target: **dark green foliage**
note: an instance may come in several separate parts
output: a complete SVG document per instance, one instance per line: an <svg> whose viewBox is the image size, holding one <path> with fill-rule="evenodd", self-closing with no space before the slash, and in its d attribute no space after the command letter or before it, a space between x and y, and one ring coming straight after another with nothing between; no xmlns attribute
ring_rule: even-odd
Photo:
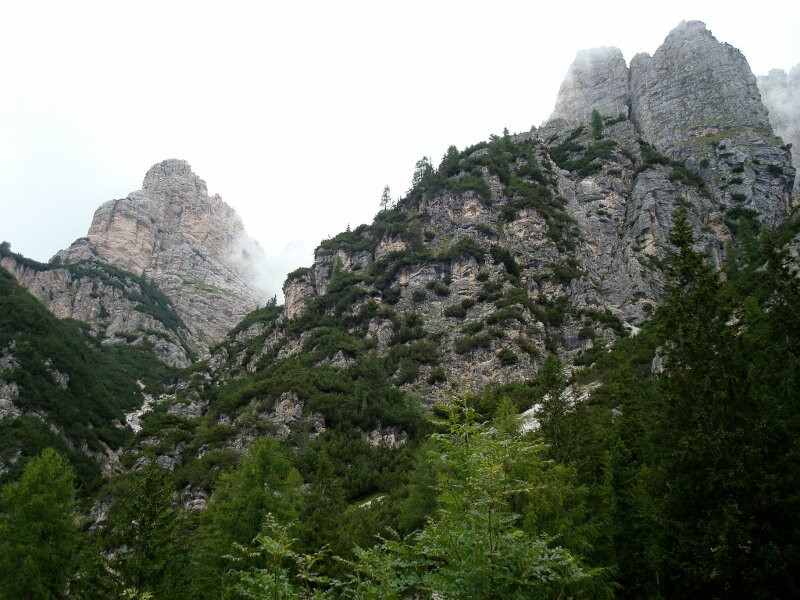
<svg viewBox="0 0 800 600"><path fill-rule="evenodd" d="M485 249L476 241L472 238L466 236L461 238L448 249L438 256L437 258L441 260L451 260L457 258L472 258L482 265L485 261Z"/></svg>
<svg viewBox="0 0 800 600"><path fill-rule="evenodd" d="M397 376L397 380L398 384L410 383L418 379L420 367L418 362L404 358L400 360Z"/></svg>
<svg viewBox="0 0 800 600"><path fill-rule="evenodd" d="M554 147L548 149L548 153L551 159L559 166L569 160L570 153L575 153L585 150L584 146L577 142L575 140L585 133L586 129L581 126L573 130L564 141Z"/></svg>
<svg viewBox="0 0 800 600"><path fill-rule="evenodd" d="M521 268L509 251L501 246L497 245L492 245L490 248L490 253L494 262L498 264L503 264L508 274L518 278L521 273Z"/></svg>
<svg viewBox="0 0 800 600"><path fill-rule="evenodd" d="M497 357L499 361L502 366L510 366L515 364L519 361L516 355L512 350L506 348L502 348L497 352Z"/></svg>
<svg viewBox="0 0 800 600"><path fill-rule="evenodd" d="M431 385L434 385L438 383L443 383L447 381L447 378L442 368L440 367L434 368L426 379L427 383Z"/></svg>
<svg viewBox="0 0 800 600"><path fill-rule="evenodd" d="M228 337L232 338L252 325L256 323L262 323L268 325L273 325L282 312L282 307L277 304L274 296L265 306L252 311L249 313L229 332Z"/></svg>
<svg viewBox="0 0 800 600"><path fill-rule="evenodd" d="M458 337L454 339L453 347L455 351L460 354L466 353L479 348L489 348L492 337L487 333L482 334L478 334Z"/></svg>
<svg viewBox="0 0 800 600"><path fill-rule="evenodd" d="M602 137L604 122L602 115L594 108L591 115L591 122L592 134L596 139L600 139Z"/></svg>
<svg viewBox="0 0 800 600"><path fill-rule="evenodd" d="M22 450L22 458L7 476L17 477L27 458L36 454L46 447L55 446L65 453L73 464L82 490L89 493L100 481L99 468L95 461L76 449L84 442L91 451L104 452L104 444L116 449L130 438L130 432L113 426L113 420L124 421L124 412L138 407L143 400L135 380L140 380L152 391L174 373L156 359L147 343L137 346L102 346L87 334L83 326L74 321L56 319L37 301L18 285L5 270L0 269L0 349L7 348L20 367L4 374L4 380L17 382L21 394L15 403L21 410L46 412L48 421L56 425L63 434L54 434L44 426L30 419L0 420L0 451L6 461L17 450ZM53 379L53 369L70 376L66 389L62 389Z"/></svg>
<svg viewBox="0 0 800 600"><path fill-rule="evenodd" d="M57 261L51 264L38 263L21 255L11 252L10 247L6 241L5 246L0 246L0 258L7 256L13 258L16 262L36 271L47 271L57 268L66 269L74 279L89 278L119 290L123 296L135 304L135 309L152 316L170 330L175 331L185 330L185 326L172 305L171 301L154 285L145 279L123 270L105 263L86 261L62 265Z"/></svg>
<svg viewBox="0 0 800 600"><path fill-rule="evenodd" d="M446 297L450 295L449 285L442 281L436 280L432 281L427 285L428 289L432 290L436 295L442 297Z"/></svg>
<svg viewBox="0 0 800 600"><path fill-rule="evenodd" d="M521 336L515 339L517 344L522 350L528 354L531 359L535 359L539 358L540 354L539 350L533 342Z"/></svg>
<svg viewBox="0 0 800 600"><path fill-rule="evenodd" d="M576 172L581 176L585 177L599 171L602 167L601 161L611 156L616 144L613 140L596 141L587 147L575 141L585 133L585 128L581 127L572 131L565 141L549 149L549 154L551 158L560 168ZM603 120L598 114L597 124L599 131L595 131L595 120L593 115L592 123L594 139L599 139L602 135Z"/></svg>
<svg viewBox="0 0 800 600"><path fill-rule="evenodd" d="M549 237L554 241L560 250L567 251L574 249L577 232L574 221L565 210L566 200L559 196L553 196L549 188L537 183L533 183L514 176L512 183L508 186L507 193L511 199L500 215L507 221L513 221L521 209L534 209L544 218L548 228Z"/></svg>
<svg viewBox="0 0 800 600"><path fill-rule="evenodd" d="M485 325L484 321L474 321L463 325L460 329L460 331L468 335L472 335L482 330Z"/></svg>
<svg viewBox="0 0 800 600"><path fill-rule="evenodd" d="M569 259L564 263L556 263L551 265L553 279L563 286L567 286L574 279L580 278L584 274L583 271L578 268L577 263L574 259Z"/></svg>
<svg viewBox="0 0 800 600"><path fill-rule="evenodd" d="M799 584L795 567L799 555L797 440L793 433L799 421L800 324L794 307L800 298L800 285L786 268L774 240L784 234L764 234L757 244L748 225L732 247L734 269L729 268L725 283L693 248L693 237L685 214L677 213L670 238L677 250L668 263L669 284L664 305L637 337L619 341L610 353L602 353L585 376L586 380L599 379L603 384L587 403L562 413L573 442L564 448L562 460L575 461L607 521L604 527L613 534L606 551L615 553L625 597L666 597L753 598L790 597ZM664 370L653 376L654 355L662 362Z"/></svg>
<svg viewBox="0 0 800 600"><path fill-rule="evenodd" d="M205 568L201 574L203 579L201 587L209 591L220 588L225 565L221 557L231 549L233 543L247 544L260 530L265 515L269 514L282 522L289 522L297 518L301 505L300 487L302 480L300 473L294 468L277 441L271 438L261 438L250 446L248 459L244 461L233 471L222 476L217 483L212 498L203 514L199 534L203 544L200 549L200 559Z"/></svg>
<svg viewBox="0 0 800 600"><path fill-rule="evenodd" d="M742 173L744 170L744 164L740 163L733 166L732 165L731 172L734 173Z"/></svg>
<svg viewBox="0 0 800 600"><path fill-rule="evenodd" d="M462 319L466 317L467 313L467 309L460 304L456 304L446 308L443 313L445 317Z"/></svg>
<svg viewBox="0 0 800 600"><path fill-rule="evenodd" d="M118 500L114 507L110 534L115 547L124 546L125 550L118 552L110 564L122 588L135 588L153 593L159 598L174 597L170 593L180 581L180 565L173 564L173 557L182 548L179 533L179 514L172 506L173 484L167 471L151 462L134 475L129 484L128 493Z"/></svg>
<svg viewBox="0 0 800 600"><path fill-rule="evenodd" d="M756 230L758 222L757 219L758 213L751 209L737 206L727 210L725 213L725 224L734 235L738 229L740 221L743 219L748 223L754 234Z"/></svg>
<svg viewBox="0 0 800 600"><path fill-rule="evenodd" d="M605 354L607 350L603 345L597 344L579 354L572 362L577 366L591 366Z"/></svg>
<svg viewBox="0 0 800 600"><path fill-rule="evenodd" d="M608 309L607 308L603 310L591 309L582 309L581 314L614 330L618 336L623 337L627 335L627 331L621 320Z"/></svg>
<svg viewBox="0 0 800 600"><path fill-rule="evenodd" d="M395 333L390 342L390 345L401 344L411 341L423 338L425 333L422 323L422 318L417 313L407 313L404 318L398 318L395 324Z"/></svg>
<svg viewBox="0 0 800 600"><path fill-rule="evenodd" d="M66 597L67 582L74 569L73 560L78 541L74 510L75 489L73 483L74 475L67 461L52 449L48 448L28 462L19 480L5 485L0 492L0 572L2 576L0 587L0 598L11 600L23 598L39 600L46 600Z"/></svg>
<svg viewBox="0 0 800 600"><path fill-rule="evenodd" d="M581 495L575 486L573 473L543 459L543 447L520 433L507 401L490 427L473 424L474 413L466 409L462 418L450 416L447 433L433 438L429 444L430 455L424 469L417 462L413 489L417 492L409 496L404 515L424 515L434 506L426 497L439 481L435 512L421 530L406 537L380 538L373 548L356 548L352 557L338 560L345 570L336 577L323 576L318 567L325 562L326 555L316 549L310 556L296 551L287 527L268 517L263 531L250 546L236 546L225 588L230 597L329 597L386 598L413 597L422 592L444 597L463 598L529 597L544 598L606 596L611 592L605 569L591 569L567 549L553 543L561 522L581 520ZM451 415L460 411L448 408Z"/></svg>
<svg viewBox="0 0 800 600"><path fill-rule="evenodd" d="M511 307L503 307L498 310L487 317L486 320L486 324L499 324L503 325L515 320L525 324L526 320L519 309Z"/></svg>
<svg viewBox="0 0 800 600"><path fill-rule="evenodd" d="M737 202L744 202L747 198L747 197L744 193L732 192L730 195L732 200L736 201Z"/></svg>

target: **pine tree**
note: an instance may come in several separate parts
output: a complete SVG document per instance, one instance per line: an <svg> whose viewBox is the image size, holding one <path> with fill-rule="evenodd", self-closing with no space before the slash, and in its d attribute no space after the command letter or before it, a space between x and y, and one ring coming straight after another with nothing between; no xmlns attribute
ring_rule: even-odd
<svg viewBox="0 0 800 600"><path fill-rule="evenodd" d="M68 462L53 449L48 448L27 464L19 481L5 485L0 497L0 599L46 599L63 597L72 568L77 544L77 530L75 525L73 472Z"/></svg>
<svg viewBox="0 0 800 600"><path fill-rule="evenodd" d="M390 188L387 184L383 190L380 202L381 210L387 210L391 205L391 195Z"/></svg>
<svg viewBox="0 0 800 600"><path fill-rule="evenodd" d="M604 125L602 115L595 108L591 115L591 125L593 136L597 139L601 139Z"/></svg>
<svg viewBox="0 0 800 600"><path fill-rule="evenodd" d="M114 508L113 522L116 526L112 537L116 547L120 549L111 565L112 570L119 574L120 580L118 584L122 589L135 588L143 592L150 592L160 599L167 598L178 580L183 563L174 559L180 548L180 534L179 511L173 505L173 484L169 473L154 462L150 462L136 473L131 483L129 495L118 500Z"/></svg>

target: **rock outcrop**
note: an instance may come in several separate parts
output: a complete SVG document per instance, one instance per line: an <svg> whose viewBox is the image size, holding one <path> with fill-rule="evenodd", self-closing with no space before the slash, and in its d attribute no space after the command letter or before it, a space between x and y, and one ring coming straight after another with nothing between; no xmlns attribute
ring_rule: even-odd
<svg viewBox="0 0 800 600"><path fill-rule="evenodd" d="M224 336L244 315L266 301L266 292L254 286L255 271L265 259L259 247L248 237L236 212L217 195L209 196L205 182L194 174L186 160L167 160L153 166L145 176L142 189L123 199L110 201L97 208L87 236L102 260L150 280L169 297L194 339L203 348Z"/></svg>
<svg viewBox="0 0 800 600"><path fill-rule="evenodd" d="M648 54L638 54L632 59L630 67L632 118L639 125L646 140L668 151L676 150L690 138L708 135L712 129L719 131L748 127L769 130L767 111L761 101L755 79L744 56L734 47L717 41L701 21L683 22L670 33L651 58Z"/></svg>
<svg viewBox="0 0 800 600"><path fill-rule="evenodd" d="M721 191L717 198L726 210L738 207L757 212L761 221L773 226L779 222L791 202L791 190L795 175L785 144L774 134L755 79L744 56L734 47L717 41L702 21L683 22L670 33L652 57L644 53L636 55L627 69L620 52L612 47L579 52L559 92L553 117L586 124L594 108L606 116L616 115L615 108L623 104L630 107L630 118L642 139L672 159L685 162L688 169Z"/></svg>
<svg viewBox="0 0 800 600"><path fill-rule="evenodd" d="M780 69L773 69L765 76L758 76L757 81L763 102L769 111L769 119L775 133L792 146L792 163L796 171L794 193L800 196L800 140L800 64L793 67L788 74Z"/></svg>
<svg viewBox="0 0 800 600"><path fill-rule="evenodd" d="M628 116L630 97L628 69L621 51L613 47L602 47L580 51L571 65L558 93L556 104L551 120L560 118L577 121L587 121L595 108L601 115L615 117L621 114Z"/></svg>
<svg viewBox="0 0 800 600"><path fill-rule="evenodd" d="M168 366L182 368L189 365L193 357L187 346L190 334L166 298L153 297L153 288L145 280L101 262L87 239L80 239L69 250L59 252L59 260L49 264L37 263L9 252L0 254L0 266L9 272L27 291L48 308L55 317L76 319L89 324L91 333L102 338L105 345L150 343L157 357ZM61 257L65 257L76 262L61 261Z"/></svg>

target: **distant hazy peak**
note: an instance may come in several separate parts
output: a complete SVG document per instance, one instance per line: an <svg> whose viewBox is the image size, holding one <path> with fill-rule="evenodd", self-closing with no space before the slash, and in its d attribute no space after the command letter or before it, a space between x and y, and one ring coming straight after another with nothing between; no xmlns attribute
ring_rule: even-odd
<svg viewBox="0 0 800 600"><path fill-rule="evenodd" d="M620 113L628 114L629 94L628 69L621 51L614 47L602 47L579 51L570 67L560 88L552 118L560 118L577 121L587 121L595 108L604 116L616 116Z"/></svg>
<svg viewBox="0 0 800 600"><path fill-rule="evenodd" d="M783 69L773 69L765 76L759 76L757 80L762 99L769 112L769 120L776 134L780 136L786 143L792 144L792 162L795 168L800 172L800 64L793 67L788 74ZM795 178L795 192L800 194L800 173Z"/></svg>

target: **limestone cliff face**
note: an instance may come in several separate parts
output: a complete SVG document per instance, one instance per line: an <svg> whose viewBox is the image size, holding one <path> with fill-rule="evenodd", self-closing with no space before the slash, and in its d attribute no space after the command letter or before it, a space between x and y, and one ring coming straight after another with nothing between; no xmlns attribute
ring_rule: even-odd
<svg viewBox="0 0 800 600"><path fill-rule="evenodd" d="M90 325L90 332L101 337L106 345L150 343L157 357L168 366L183 368L191 363L192 355L187 350L186 340L190 339L189 333L165 298L162 306L145 281L127 272L116 269L100 261L90 243L85 238L75 242L70 249L61 252L60 256L71 256L72 262L41 264L10 253L0 254L0 266L7 271L32 295L43 304L55 317L77 319Z"/></svg>
<svg viewBox="0 0 800 600"><path fill-rule="evenodd" d="M551 119L561 118L578 121L587 121L595 109L603 115L616 117L620 113L628 115L630 99L628 69L621 51L613 46L580 51L570 67L558 94L555 108Z"/></svg>
<svg viewBox="0 0 800 600"><path fill-rule="evenodd" d="M791 189L795 174L783 141L774 134L754 76L741 52L730 45L718 42L701 21L683 22L669 34L653 56L637 54L626 69L620 52L615 49L598 49L579 53L560 90L553 116L584 124L594 108L606 116L616 115L615 108L624 103L630 107L630 118L641 138L671 158L685 162L688 168L717 190L715 197L727 210L736 206L756 211L763 222L775 226L791 202Z"/></svg>
<svg viewBox="0 0 800 600"><path fill-rule="evenodd" d="M267 295L253 284L254 264L264 260L263 251L247 236L237 213L217 195L209 196L205 182L194 174L186 160L167 160L153 166L145 176L142 189L125 198L108 202L97 208L87 236L102 260L150 280L169 297L198 345L202 348L219 339L247 313L264 302Z"/></svg>
<svg viewBox="0 0 800 600"><path fill-rule="evenodd" d="M744 56L734 47L717 41L702 21L683 22L670 33L651 58L646 54L637 54L630 63L632 115L648 141L668 150L675 149L692 137L707 135L710 129L724 130L740 127L769 129L767 111L761 101L755 79Z"/></svg>
<svg viewBox="0 0 800 600"><path fill-rule="evenodd" d="M767 76L759 76L757 80L763 101L769 112L769 119L775 133L792 146L792 163L796 171L794 193L800 195L800 148L800 63L790 70L789 74L779 69L772 69Z"/></svg>

